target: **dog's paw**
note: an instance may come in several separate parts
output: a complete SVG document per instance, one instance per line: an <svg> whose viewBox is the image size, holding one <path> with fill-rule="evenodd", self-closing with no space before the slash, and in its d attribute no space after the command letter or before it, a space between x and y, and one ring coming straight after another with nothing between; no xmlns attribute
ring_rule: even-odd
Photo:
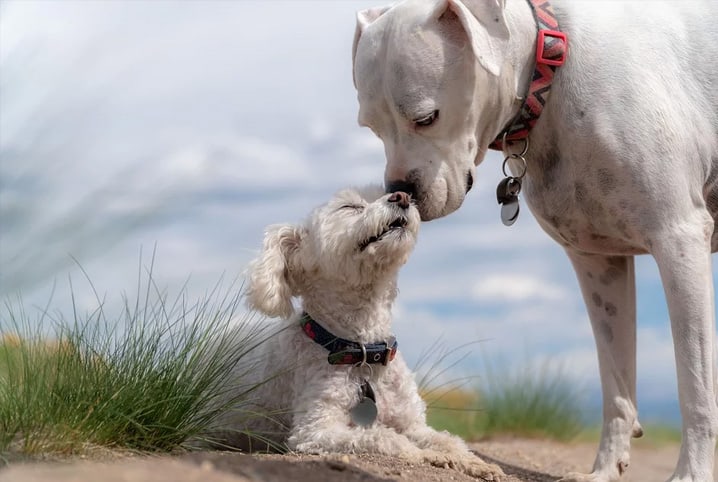
<svg viewBox="0 0 718 482"><path fill-rule="evenodd" d="M495 482L499 482L504 479L505 475L503 471L498 465L487 463L477 458L473 458L476 460L468 460L462 464L461 470L468 475L483 480Z"/></svg>
<svg viewBox="0 0 718 482"><path fill-rule="evenodd" d="M323 447L314 443L298 443L290 445L290 449L294 452L303 454L314 455L325 455L332 452L327 450Z"/></svg>
<svg viewBox="0 0 718 482"><path fill-rule="evenodd" d="M435 432L431 437L427 437L425 443L427 443L427 448L440 452L458 454L456 453L468 452L468 448L462 439L444 432Z"/></svg>
<svg viewBox="0 0 718 482"><path fill-rule="evenodd" d="M486 463L479 458L471 455L463 456L457 456L450 453L445 453L426 449L423 453L423 457L425 461L437 467L448 468L460 471L468 475L484 481L500 482L505 475L501 468L496 465Z"/></svg>

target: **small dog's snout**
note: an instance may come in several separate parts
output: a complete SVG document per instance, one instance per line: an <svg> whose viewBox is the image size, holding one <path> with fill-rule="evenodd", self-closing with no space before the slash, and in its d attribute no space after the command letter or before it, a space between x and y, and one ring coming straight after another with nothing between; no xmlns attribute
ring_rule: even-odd
<svg viewBox="0 0 718 482"><path fill-rule="evenodd" d="M393 193L389 196L388 201L392 203L396 203L403 209L409 208L410 204L410 196L406 193L402 191L398 191Z"/></svg>
<svg viewBox="0 0 718 482"><path fill-rule="evenodd" d="M387 182L385 192L390 193L395 193L400 192L416 198L416 187L414 183L401 180L396 180Z"/></svg>

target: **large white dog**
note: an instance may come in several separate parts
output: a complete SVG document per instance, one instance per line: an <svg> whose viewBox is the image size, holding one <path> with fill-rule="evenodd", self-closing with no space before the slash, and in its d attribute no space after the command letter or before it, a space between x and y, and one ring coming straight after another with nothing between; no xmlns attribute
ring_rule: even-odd
<svg viewBox="0 0 718 482"><path fill-rule="evenodd" d="M538 23L550 10L545 0L408 0L393 6L359 12L354 45L354 78L360 104L359 121L383 139L387 160L385 179L388 191L402 189L412 194L425 221L446 215L459 208L490 145L506 149L514 184L503 200L507 225L516 218L517 185L543 229L566 249L575 269L590 316L597 347L603 393L603 431L592 474L569 474L565 481L616 481L628 466L630 439L641 435L636 406L636 324L634 255L651 253L658 264L668 303L675 347L683 431L681 453L671 481L712 481L718 418L716 398L715 303L710 254L718 249L718 234L714 227L718 213L718 4L715 0L663 2L582 2L566 0L551 2L559 30L568 36L565 61L537 91L533 84L542 77L549 42L538 41ZM513 144L501 141L508 128L512 140L518 112L532 101L540 112ZM548 32L549 40L566 45L555 33Z"/></svg>

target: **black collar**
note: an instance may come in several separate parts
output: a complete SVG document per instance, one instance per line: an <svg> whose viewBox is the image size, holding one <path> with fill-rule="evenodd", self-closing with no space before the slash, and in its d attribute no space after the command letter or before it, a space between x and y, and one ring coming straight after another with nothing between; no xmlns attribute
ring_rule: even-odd
<svg viewBox="0 0 718 482"><path fill-rule="evenodd" d="M396 355L398 344L393 335L387 342L364 344L340 338L332 334L311 318L305 311L300 319L300 325L305 334L314 341L329 350L328 360L329 364L359 364L363 363L387 365Z"/></svg>

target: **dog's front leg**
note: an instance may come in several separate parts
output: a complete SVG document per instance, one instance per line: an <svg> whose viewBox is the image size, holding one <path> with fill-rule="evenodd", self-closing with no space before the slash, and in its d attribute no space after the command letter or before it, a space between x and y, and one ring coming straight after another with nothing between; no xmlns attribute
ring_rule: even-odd
<svg viewBox="0 0 718 482"><path fill-rule="evenodd" d="M295 413L293 425L286 443L290 449L299 452L317 454L342 453L373 453L394 456L400 456L415 462L423 461L422 450L413 443L405 436L386 426L377 425L367 428L349 425L350 421L348 415L342 412L341 408L316 406L304 411L299 410Z"/></svg>
<svg viewBox="0 0 718 482"><path fill-rule="evenodd" d="M615 257L584 254L567 250L576 272L592 326L597 349L603 399L603 423L600 444L591 474L569 474L561 481L568 482L590 481L595 482L617 481L629 464L630 436L640 436L642 432L637 419L636 396L636 318L634 261L632 257Z"/></svg>
<svg viewBox="0 0 718 482"><path fill-rule="evenodd" d="M669 308L677 369L680 407L683 422L681 451L676 469L670 482L693 482L713 480L713 470L718 424L718 409L716 403L715 316L715 299L711 270L711 238L714 228L712 219L707 215L701 220L691 223L689 219L654 238L652 252L658 265Z"/></svg>
<svg viewBox="0 0 718 482"><path fill-rule="evenodd" d="M413 463L429 463L436 466L455 468L481 480L492 481L500 481L504 474L498 466L487 464L467 450L459 454L441 451L444 447L434 449L430 447L422 448L404 434L399 433L392 428L378 424L365 428L348 425L348 418L339 411L330 414L325 408L324 413L310 412L301 414L295 418L295 423L290 433L287 444L290 449L298 452L317 454L343 453L362 454L380 454L399 457Z"/></svg>

